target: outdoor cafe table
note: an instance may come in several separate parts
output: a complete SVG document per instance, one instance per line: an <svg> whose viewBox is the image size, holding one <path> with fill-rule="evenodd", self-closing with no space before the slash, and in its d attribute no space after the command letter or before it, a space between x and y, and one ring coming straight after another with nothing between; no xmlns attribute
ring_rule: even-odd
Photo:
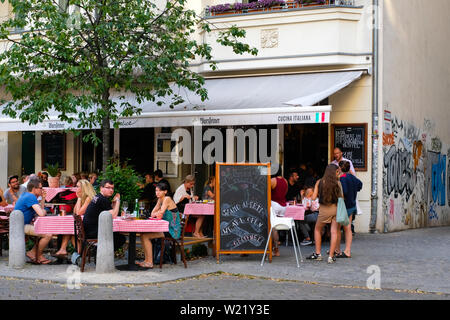
<svg viewBox="0 0 450 320"><path fill-rule="evenodd" d="M191 202L193 203L188 203L185 205L184 214L186 215L186 219L185 224L187 225L188 223L189 215L203 215L214 216L215 212L215 207L214 203L199 203Z"/></svg>
<svg viewBox="0 0 450 320"><path fill-rule="evenodd" d="M288 205L286 208L285 214L284 217L291 217L295 219L293 220L300 220L300 221L304 220L305 207L302 205Z"/></svg>
<svg viewBox="0 0 450 320"><path fill-rule="evenodd" d="M14 206L12 205L9 205L5 206L0 206L0 212L7 214L11 213L14 209Z"/></svg>
<svg viewBox="0 0 450 320"><path fill-rule="evenodd" d="M215 208L214 203L188 203L185 205L184 214L187 215L214 215L215 213Z"/></svg>
<svg viewBox="0 0 450 320"><path fill-rule="evenodd" d="M118 270L139 270L139 266L135 264L136 251L135 253L136 243L136 233L155 232L168 232L168 221L155 219L139 220L124 220L121 218L113 219L113 232L129 233L129 244L128 265L118 266ZM74 220L72 215L66 216L45 216L37 218L34 224L36 234L65 234L74 235Z"/></svg>

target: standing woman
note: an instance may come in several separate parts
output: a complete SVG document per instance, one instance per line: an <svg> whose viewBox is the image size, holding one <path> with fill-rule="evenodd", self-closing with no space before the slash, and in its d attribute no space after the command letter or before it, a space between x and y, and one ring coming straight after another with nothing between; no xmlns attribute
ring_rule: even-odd
<svg viewBox="0 0 450 320"><path fill-rule="evenodd" d="M314 233L315 245L315 252L306 258L308 259L320 261L322 260L321 251L321 241L322 229L326 224L331 223L331 237L328 263L333 263L337 260L334 255L337 241L337 231L338 225L336 221L338 197L342 197L342 192L339 177L340 172L339 167L333 164L329 164L326 169L323 177L316 182L312 199L313 201L319 197L320 208L319 206L319 213L315 227Z"/></svg>
<svg viewBox="0 0 450 320"><path fill-rule="evenodd" d="M340 252L340 243L341 239L340 224L338 228L337 239L337 258L351 258L351 254L352 234L351 226L353 214L357 211L356 205L356 201L357 193L361 190L363 185L361 181L354 175L350 173L351 169L350 162L343 160L338 163L342 173L340 177L340 181L342 186L344 197L345 204L350 222L347 226L343 226L344 230L345 238L345 250L342 252Z"/></svg>
<svg viewBox="0 0 450 320"><path fill-rule="evenodd" d="M286 196L288 189L288 183L286 179L282 177L281 172L281 166L280 166L274 178L271 179L271 206L277 216L284 216L286 209ZM279 245L279 236L277 230L274 229L272 233L274 237L272 237L274 245L274 256L280 256L278 245Z"/></svg>
<svg viewBox="0 0 450 320"><path fill-rule="evenodd" d="M151 269L153 268L153 253L151 240L156 238L171 237L175 239L179 238L181 234L180 214L178 210L177 206L170 196L168 196L169 186L165 183L158 183L156 186L155 191L158 201L151 214L151 218L161 219L169 221L169 232L151 232L141 233L141 243L143 247L145 257L143 262L136 262L140 267Z"/></svg>
<svg viewBox="0 0 450 320"><path fill-rule="evenodd" d="M88 206L96 194L94 189L90 183L86 180L82 179L77 182L77 189L76 194L78 198L73 211L75 215L76 214L82 216L85 212ZM68 254L66 250L69 240L74 237L69 235L64 235L62 239L61 248L53 256L60 257L64 257ZM73 239L71 243L74 243Z"/></svg>

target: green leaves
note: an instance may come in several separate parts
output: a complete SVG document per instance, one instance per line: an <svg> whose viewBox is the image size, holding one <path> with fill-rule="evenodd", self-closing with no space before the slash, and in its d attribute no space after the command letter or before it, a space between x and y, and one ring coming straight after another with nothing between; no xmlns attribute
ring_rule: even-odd
<svg viewBox="0 0 450 320"><path fill-rule="evenodd" d="M0 85L4 87L11 99L1 112L35 125L47 118L50 111L57 112L60 120L77 124L78 129L110 126L104 119L110 119L116 128L119 124L120 117L128 117L141 113L141 108L130 104L120 92L126 91L135 95L137 101L159 101L158 97L173 94L172 106L182 102L181 97L173 93L170 84L174 84L199 94L203 100L207 98L207 93L203 88L204 78L190 69L190 62L196 58L208 61L212 68L216 68L210 45L196 41L193 35L200 30L211 32L210 26L192 11L185 8L186 0L168 0L165 7L158 7L153 0L129 0L125 1L107 0L9 0L14 16L0 24L0 39L11 41L7 50L0 54ZM245 38L245 32L234 26L219 35L218 42L233 49L236 54L249 53L255 55L257 50L239 41Z"/></svg>

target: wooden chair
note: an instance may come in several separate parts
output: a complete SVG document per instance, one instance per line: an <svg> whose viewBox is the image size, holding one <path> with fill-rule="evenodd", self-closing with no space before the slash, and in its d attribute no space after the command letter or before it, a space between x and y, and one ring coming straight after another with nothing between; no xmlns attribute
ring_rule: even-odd
<svg viewBox="0 0 450 320"><path fill-rule="evenodd" d="M3 240L3 238L6 238L9 234L9 219L0 219L0 256L2 256Z"/></svg>
<svg viewBox="0 0 450 320"><path fill-rule="evenodd" d="M76 249L82 257L81 264L80 268L81 272L84 272L85 262L86 264L86 256L88 253L89 263L90 259L91 249L97 245L97 239L86 239L84 230L83 223L81 216L74 214L74 229L76 245ZM79 252L78 250L78 245L82 246Z"/></svg>
<svg viewBox="0 0 450 320"><path fill-rule="evenodd" d="M181 257L184 264L184 267L187 268L187 264L185 256L184 245L184 236L186 224L186 217L184 214L178 213L181 214L180 220L181 228L181 234L179 239L175 239L172 237L165 237L161 239L161 245L160 264L160 268L162 268L162 266L164 258L164 254L165 240L169 240L172 244L173 250L172 254L173 260L175 264L177 263L176 258L176 249L178 248L180 251Z"/></svg>

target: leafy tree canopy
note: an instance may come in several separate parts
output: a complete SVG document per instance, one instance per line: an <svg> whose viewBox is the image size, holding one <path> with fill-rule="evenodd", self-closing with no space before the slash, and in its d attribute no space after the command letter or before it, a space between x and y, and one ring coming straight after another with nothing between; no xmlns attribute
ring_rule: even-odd
<svg viewBox="0 0 450 320"><path fill-rule="evenodd" d="M211 32L211 26L193 11L185 9L187 0L173 0L157 1L164 5L157 6L153 0L9 0L14 16L0 24L0 39L8 40L7 48L0 56L0 84L5 88L8 98L3 107L3 113L31 124L35 124L49 118L49 111L57 112L59 120L75 124L78 129L87 128L91 129L101 127L103 131L103 166L105 167L110 153L108 149L110 124L118 128L119 118L140 114L139 105L133 105L125 99L124 91L134 93L138 104L148 99L161 105L159 98L169 95L174 96L171 107L182 102L181 97L169 87L173 83L196 93L205 101L207 97L203 77L190 69L189 64L195 57L208 61L212 69L217 69L209 45L195 40L195 32L202 30L207 33ZM217 41L222 45L231 47L236 54L248 53L256 55L257 50L239 41L246 36L244 31L234 26L218 33ZM111 99L114 91L119 92L119 99ZM87 137L98 143L93 134Z"/></svg>

